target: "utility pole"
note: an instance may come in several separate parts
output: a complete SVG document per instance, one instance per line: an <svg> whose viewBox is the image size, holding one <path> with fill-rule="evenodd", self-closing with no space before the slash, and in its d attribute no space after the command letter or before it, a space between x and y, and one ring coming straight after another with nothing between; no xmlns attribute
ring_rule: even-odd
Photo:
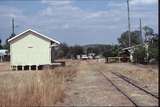
<svg viewBox="0 0 160 107"><path fill-rule="evenodd" d="M140 21L140 36L141 42L143 45L143 41L142 32L142 28L141 17L139 21Z"/></svg>
<svg viewBox="0 0 160 107"><path fill-rule="evenodd" d="M14 18L12 18L12 32L11 37L14 37L16 35L14 29L15 25L14 27Z"/></svg>
<svg viewBox="0 0 160 107"><path fill-rule="evenodd" d="M12 18L12 32L14 35L14 18Z"/></svg>
<svg viewBox="0 0 160 107"><path fill-rule="evenodd" d="M145 51L145 55L146 55L145 59L144 59L147 64L149 63L149 44L147 40L146 33L145 34L144 45Z"/></svg>
<svg viewBox="0 0 160 107"><path fill-rule="evenodd" d="M129 47L131 47L131 38L130 31L131 27L130 22L130 11L129 0L127 0L127 4L128 14L128 31L129 31L128 35L129 43Z"/></svg>
<svg viewBox="0 0 160 107"><path fill-rule="evenodd" d="M127 0L127 4L128 16L128 39L129 43L128 46L131 47L131 30L130 17L130 11L129 0ZM133 56L134 50L132 49L128 52L130 52L130 61L133 62Z"/></svg>

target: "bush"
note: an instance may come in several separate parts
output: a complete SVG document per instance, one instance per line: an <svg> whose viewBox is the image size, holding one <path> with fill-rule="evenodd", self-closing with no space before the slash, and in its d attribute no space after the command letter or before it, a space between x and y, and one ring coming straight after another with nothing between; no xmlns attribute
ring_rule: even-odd
<svg viewBox="0 0 160 107"><path fill-rule="evenodd" d="M145 52L145 48L144 47L140 47L136 49L135 50L135 51L133 55L134 62L136 63L140 63L144 64L145 62L145 56L146 58Z"/></svg>
<svg viewBox="0 0 160 107"><path fill-rule="evenodd" d="M158 62L159 57L158 54L158 48L153 48L149 47L149 60L152 59L153 60L154 58L155 62Z"/></svg>

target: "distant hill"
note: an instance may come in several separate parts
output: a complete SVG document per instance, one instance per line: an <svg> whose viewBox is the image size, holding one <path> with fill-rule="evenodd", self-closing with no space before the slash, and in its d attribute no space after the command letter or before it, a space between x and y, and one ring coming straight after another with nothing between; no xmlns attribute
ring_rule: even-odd
<svg viewBox="0 0 160 107"><path fill-rule="evenodd" d="M107 47L112 45L108 44L87 44L89 45L83 45L82 47L88 48L92 48L103 47Z"/></svg>

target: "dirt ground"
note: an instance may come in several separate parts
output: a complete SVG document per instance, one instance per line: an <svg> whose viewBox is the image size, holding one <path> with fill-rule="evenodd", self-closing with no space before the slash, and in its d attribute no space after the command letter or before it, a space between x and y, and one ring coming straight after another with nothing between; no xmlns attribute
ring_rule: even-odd
<svg viewBox="0 0 160 107"><path fill-rule="evenodd" d="M158 106L158 101L157 99L150 96L129 84L127 84L122 80L114 76L109 72L111 71L118 72L134 80L139 85L143 88L147 90L148 90L156 95L158 95L158 67L146 65L147 66L141 65L135 65L127 63L115 63L109 64L99 63L95 61L81 61L81 63L77 66L78 68L78 73L77 75L72 82L67 82L66 97L64 103L57 103L57 105L64 106L68 105L69 106L134 106L134 104L132 103L121 93L108 81L99 73L99 71L103 71L106 75L109 78L127 95L139 106Z"/></svg>
<svg viewBox="0 0 160 107"><path fill-rule="evenodd" d="M137 84L146 90L158 96L158 68L157 66L145 65L136 65L128 63L115 63L107 64L95 61L80 61L80 63L76 64L77 70L77 75L72 79L74 80L67 81L65 84L65 95L64 102L59 102L55 105L60 106L134 106L134 104L125 96L115 88L111 82L105 79L105 77L99 72L102 72L118 87L138 105L141 106L158 106L158 101L155 97L150 96L136 88L113 75L111 72L117 72L122 74L133 80ZM9 71L9 63L1 63L0 66L0 72L7 71ZM67 61L66 64L70 64L74 63L74 61Z"/></svg>
<svg viewBox="0 0 160 107"><path fill-rule="evenodd" d="M4 62L6 63L0 63L0 72L10 71L10 67L9 62Z"/></svg>

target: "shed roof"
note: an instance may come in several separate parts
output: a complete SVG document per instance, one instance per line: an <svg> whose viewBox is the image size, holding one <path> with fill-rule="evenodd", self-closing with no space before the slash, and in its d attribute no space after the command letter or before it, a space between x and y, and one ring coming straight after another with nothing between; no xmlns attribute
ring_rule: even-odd
<svg viewBox="0 0 160 107"><path fill-rule="evenodd" d="M17 38L18 38L25 33L29 32L30 31L37 34L37 35L46 39L50 41L54 42L58 44L60 44L60 42L56 40L46 36L34 30L30 29L27 30L15 36L8 40L8 42L12 42L11 41L16 39Z"/></svg>

